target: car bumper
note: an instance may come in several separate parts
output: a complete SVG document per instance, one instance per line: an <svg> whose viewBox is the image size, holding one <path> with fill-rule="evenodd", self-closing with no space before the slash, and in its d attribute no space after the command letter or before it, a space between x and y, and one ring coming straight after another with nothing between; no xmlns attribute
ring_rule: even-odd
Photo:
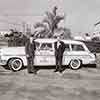
<svg viewBox="0 0 100 100"><path fill-rule="evenodd" d="M96 64L96 60L91 60L90 59L89 64Z"/></svg>
<svg viewBox="0 0 100 100"><path fill-rule="evenodd" d="M7 63L7 61L5 60L0 59L0 65L6 65Z"/></svg>

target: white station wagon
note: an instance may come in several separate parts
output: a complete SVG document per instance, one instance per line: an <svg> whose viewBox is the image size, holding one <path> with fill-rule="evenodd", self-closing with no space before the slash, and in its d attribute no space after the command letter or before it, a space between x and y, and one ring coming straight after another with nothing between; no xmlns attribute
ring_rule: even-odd
<svg viewBox="0 0 100 100"><path fill-rule="evenodd" d="M62 40L65 44L66 46L63 57L63 65L69 65L70 68L76 70L74 69L79 69L81 65L88 64L95 64L95 59L96 61L95 55L91 53L83 42L76 41L72 40ZM55 57L54 53L55 55L54 42L57 40L55 39L36 39L35 41L36 43L36 47L34 63L35 66L55 66ZM0 51L0 65L8 65L13 71L17 71L21 69L22 67L27 66L27 62L25 52L25 47L4 47L6 48L1 48Z"/></svg>

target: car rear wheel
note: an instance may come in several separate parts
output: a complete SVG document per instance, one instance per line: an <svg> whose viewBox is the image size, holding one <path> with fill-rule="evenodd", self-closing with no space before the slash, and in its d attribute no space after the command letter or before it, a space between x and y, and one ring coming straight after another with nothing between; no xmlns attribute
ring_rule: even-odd
<svg viewBox="0 0 100 100"><path fill-rule="evenodd" d="M81 61L78 59L74 59L70 61L69 67L74 70L75 70L79 69L81 65Z"/></svg>
<svg viewBox="0 0 100 100"><path fill-rule="evenodd" d="M23 64L21 60L17 58L15 59L10 59L8 63L9 68L13 71L18 71L22 68Z"/></svg>

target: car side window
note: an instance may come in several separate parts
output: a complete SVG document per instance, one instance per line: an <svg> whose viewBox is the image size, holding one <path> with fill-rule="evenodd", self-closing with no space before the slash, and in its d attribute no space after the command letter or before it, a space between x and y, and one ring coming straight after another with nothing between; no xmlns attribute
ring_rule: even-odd
<svg viewBox="0 0 100 100"><path fill-rule="evenodd" d="M41 44L41 45L40 49L43 50L52 50L52 43L45 43Z"/></svg>
<svg viewBox="0 0 100 100"><path fill-rule="evenodd" d="M35 42L36 46L36 49L39 49L40 43L39 42Z"/></svg>
<svg viewBox="0 0 100 100"><path fill-rule="evenodd" d="M65 51L70 51L70 49L69 44L65 44Z"/></svg>
<svg viewBox="0 0 100 100"><path fill-rule="evenodd" d="M74 44L70 45L72 46L72 51L85 51L84 47L81 45Z"/></svg>

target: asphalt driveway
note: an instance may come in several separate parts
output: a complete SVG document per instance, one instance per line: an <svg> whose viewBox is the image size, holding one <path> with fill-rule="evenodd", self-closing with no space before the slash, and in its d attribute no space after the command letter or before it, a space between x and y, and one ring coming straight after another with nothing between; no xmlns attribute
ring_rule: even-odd
<svg viewBox="0 0 100 100"><path fill-rule="evenodd" d="M76 71L76 70L74 71L70 69L66 69L63 73L63 74L53 72L53 69L43 69L39 70L37 75L29 74L28 74L26 69L18 72L13 72L9 70L5 70L4 68L0 67L0 100L100 100L100 70L95 68L83 68Z"/></svg>

